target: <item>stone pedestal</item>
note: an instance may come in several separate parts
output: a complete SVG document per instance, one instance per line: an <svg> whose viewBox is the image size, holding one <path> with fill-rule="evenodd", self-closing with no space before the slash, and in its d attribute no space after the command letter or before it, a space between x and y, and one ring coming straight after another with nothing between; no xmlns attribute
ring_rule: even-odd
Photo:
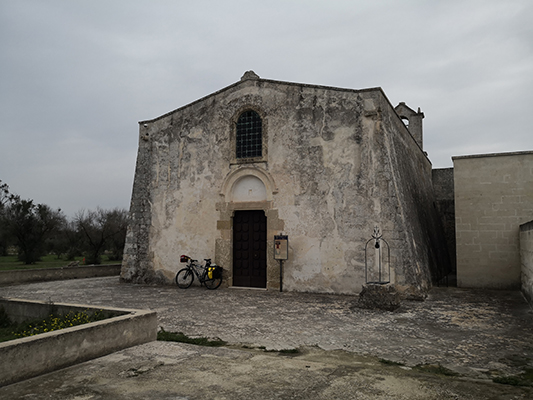
<svg viewBox="0 0 533 400"><path fill-rule="evenodd" d="M388 284L367 284L363 285L363 289L359 295L359 299L355 306L360 308L371 309L376 309L392 311L398 308L401 304L401 295L396 289L394 285Z"/></svg>

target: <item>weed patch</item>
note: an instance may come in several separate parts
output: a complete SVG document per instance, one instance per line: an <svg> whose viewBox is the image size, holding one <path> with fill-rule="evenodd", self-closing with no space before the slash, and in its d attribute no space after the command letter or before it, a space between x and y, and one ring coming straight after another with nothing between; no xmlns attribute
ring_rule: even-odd
<svg viewBox="0 0 533 400"><path fill-rule="evenodd" d="M257 349L263 350L261 351L271 353L290 354L298 354L299 352L299 350L294 348L295 349L282 349L278 350L272 349L268 350L262 346Z"/></svg>
<svg viewBox="0 0 533 400"><path fill-rule="evenodd" d="M299 350L295 348L293 349L283 349L279 350L279 353L284 354L298 354L299 352Z"/></svg>
<svg viewBox="0 0 533 400"><path fill-rule="evenodd" d="M219 339L215 340L210 340L204 337L195 338L191 338L180 332L168 332L161 328L157 335L157 340L164 341L171 341L192 344L201 346L205 346L218 347L226 345L226 342Z"/></svg>
<svg viewBox="0 0 533 400"><path fill-rule="evenodd" d="M524 373L518 375L508 376L497 377L493 378L493 382L503 384L515 386L526 386L533 387L533 369L526 369Z"/></svg>
<svg viewBox="0 0 533 400"><path fill-rule="evenodd" d="M439 364L436 365L432 364L423 364L421 365L417 365L417 366L413 368L420 371L449 376L458 376L459 374L447 368L446 368Z"/></svg>
<svg viewBox="0 0 533 400"><path fill-rule="evenodd" d="M385 365L396 366L403 366L406 364L399 362L397 362L385 359L379 359L379 362Z"/></svg>
<svg viewBox="0 0 533 400"><path fill-rule="evenodd" d="M267 350L266 347L262 346L258 347L258 349L263 351L264 352L273 353L277 353L285 355L298 354L301 352L299 350L295 348L289 349L283 349L277 350L273 349Z"/></svg>

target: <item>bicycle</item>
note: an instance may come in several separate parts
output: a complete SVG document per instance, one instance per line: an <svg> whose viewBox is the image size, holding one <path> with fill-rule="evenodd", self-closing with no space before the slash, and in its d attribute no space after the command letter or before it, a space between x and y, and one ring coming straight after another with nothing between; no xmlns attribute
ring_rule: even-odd
<svg viewBox="0 0 533 400"><path fill-rule="evenodd" d="M200 282L200 283L205 285L207 289L213 290L218 288L222 282L222 267L215 264L211 264L211 259L205 259L205 265L203 266L197 261L183 254L180 258L180 262L188 262L185 268L181 269L176 275L175 280L178 287L184 289L188 288L192 285L195 275Z"/></svg>

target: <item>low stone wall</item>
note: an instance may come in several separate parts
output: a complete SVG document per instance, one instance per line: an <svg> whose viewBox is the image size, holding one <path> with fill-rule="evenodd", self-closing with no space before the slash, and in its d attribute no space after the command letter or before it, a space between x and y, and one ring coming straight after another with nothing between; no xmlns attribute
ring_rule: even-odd
<svg viewBox="0 0 533 400"><path fill-rule="evenodd" d="M51 314L65 315L70 312L99 311L105 318L109 318L127 314L132 311L126 310L110 308L98 308L90 306L66 304L60 303L32 301L0 298L0 307L3 307L12 322L20 323L30 320L38 320L46 318Z"/></svg>
<svg viewBox="0 0 533 400"><path fill-rule="evenodd" d="M105 355L129 347L156 340L158 327L156 313L152 311L146 311L110 308L98 308L81 305L58 304L14 299L0 299L0 304L13 319L31 319L48 315L51 307L55 307L57 311L65 312L83 310L95 311L102 310L116 316L104 320L60 330L0 343L0 386L6 385Z"/></svg>
<svg viewBox="0 0 533 400"><path fill-rule="evenodd" d="M524 295L530 304L533 306L533 221L520 225L520 248L521 270L521 288Z"/></svg>
<svg viewBox="0 0 533 400"><path fill-rule="evenodd" d="M94 265L70 267L66 267L43 269L32 269L16 270L0 271L0 286L8 285L12 284L30 282L88 278L120 275L121 264L112 264L110 265Z"/></svg>

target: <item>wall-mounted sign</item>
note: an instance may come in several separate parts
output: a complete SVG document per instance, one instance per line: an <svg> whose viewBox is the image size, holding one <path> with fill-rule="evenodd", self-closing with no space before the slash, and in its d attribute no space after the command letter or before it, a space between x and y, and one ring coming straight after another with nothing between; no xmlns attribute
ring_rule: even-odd
<svg viewBox="0 0 533 400"><path fill-rule="evenodd" d="M287 260L288 258L288 236L286 235L275 235L274 238L274 258L277 260Z"/></svg>

